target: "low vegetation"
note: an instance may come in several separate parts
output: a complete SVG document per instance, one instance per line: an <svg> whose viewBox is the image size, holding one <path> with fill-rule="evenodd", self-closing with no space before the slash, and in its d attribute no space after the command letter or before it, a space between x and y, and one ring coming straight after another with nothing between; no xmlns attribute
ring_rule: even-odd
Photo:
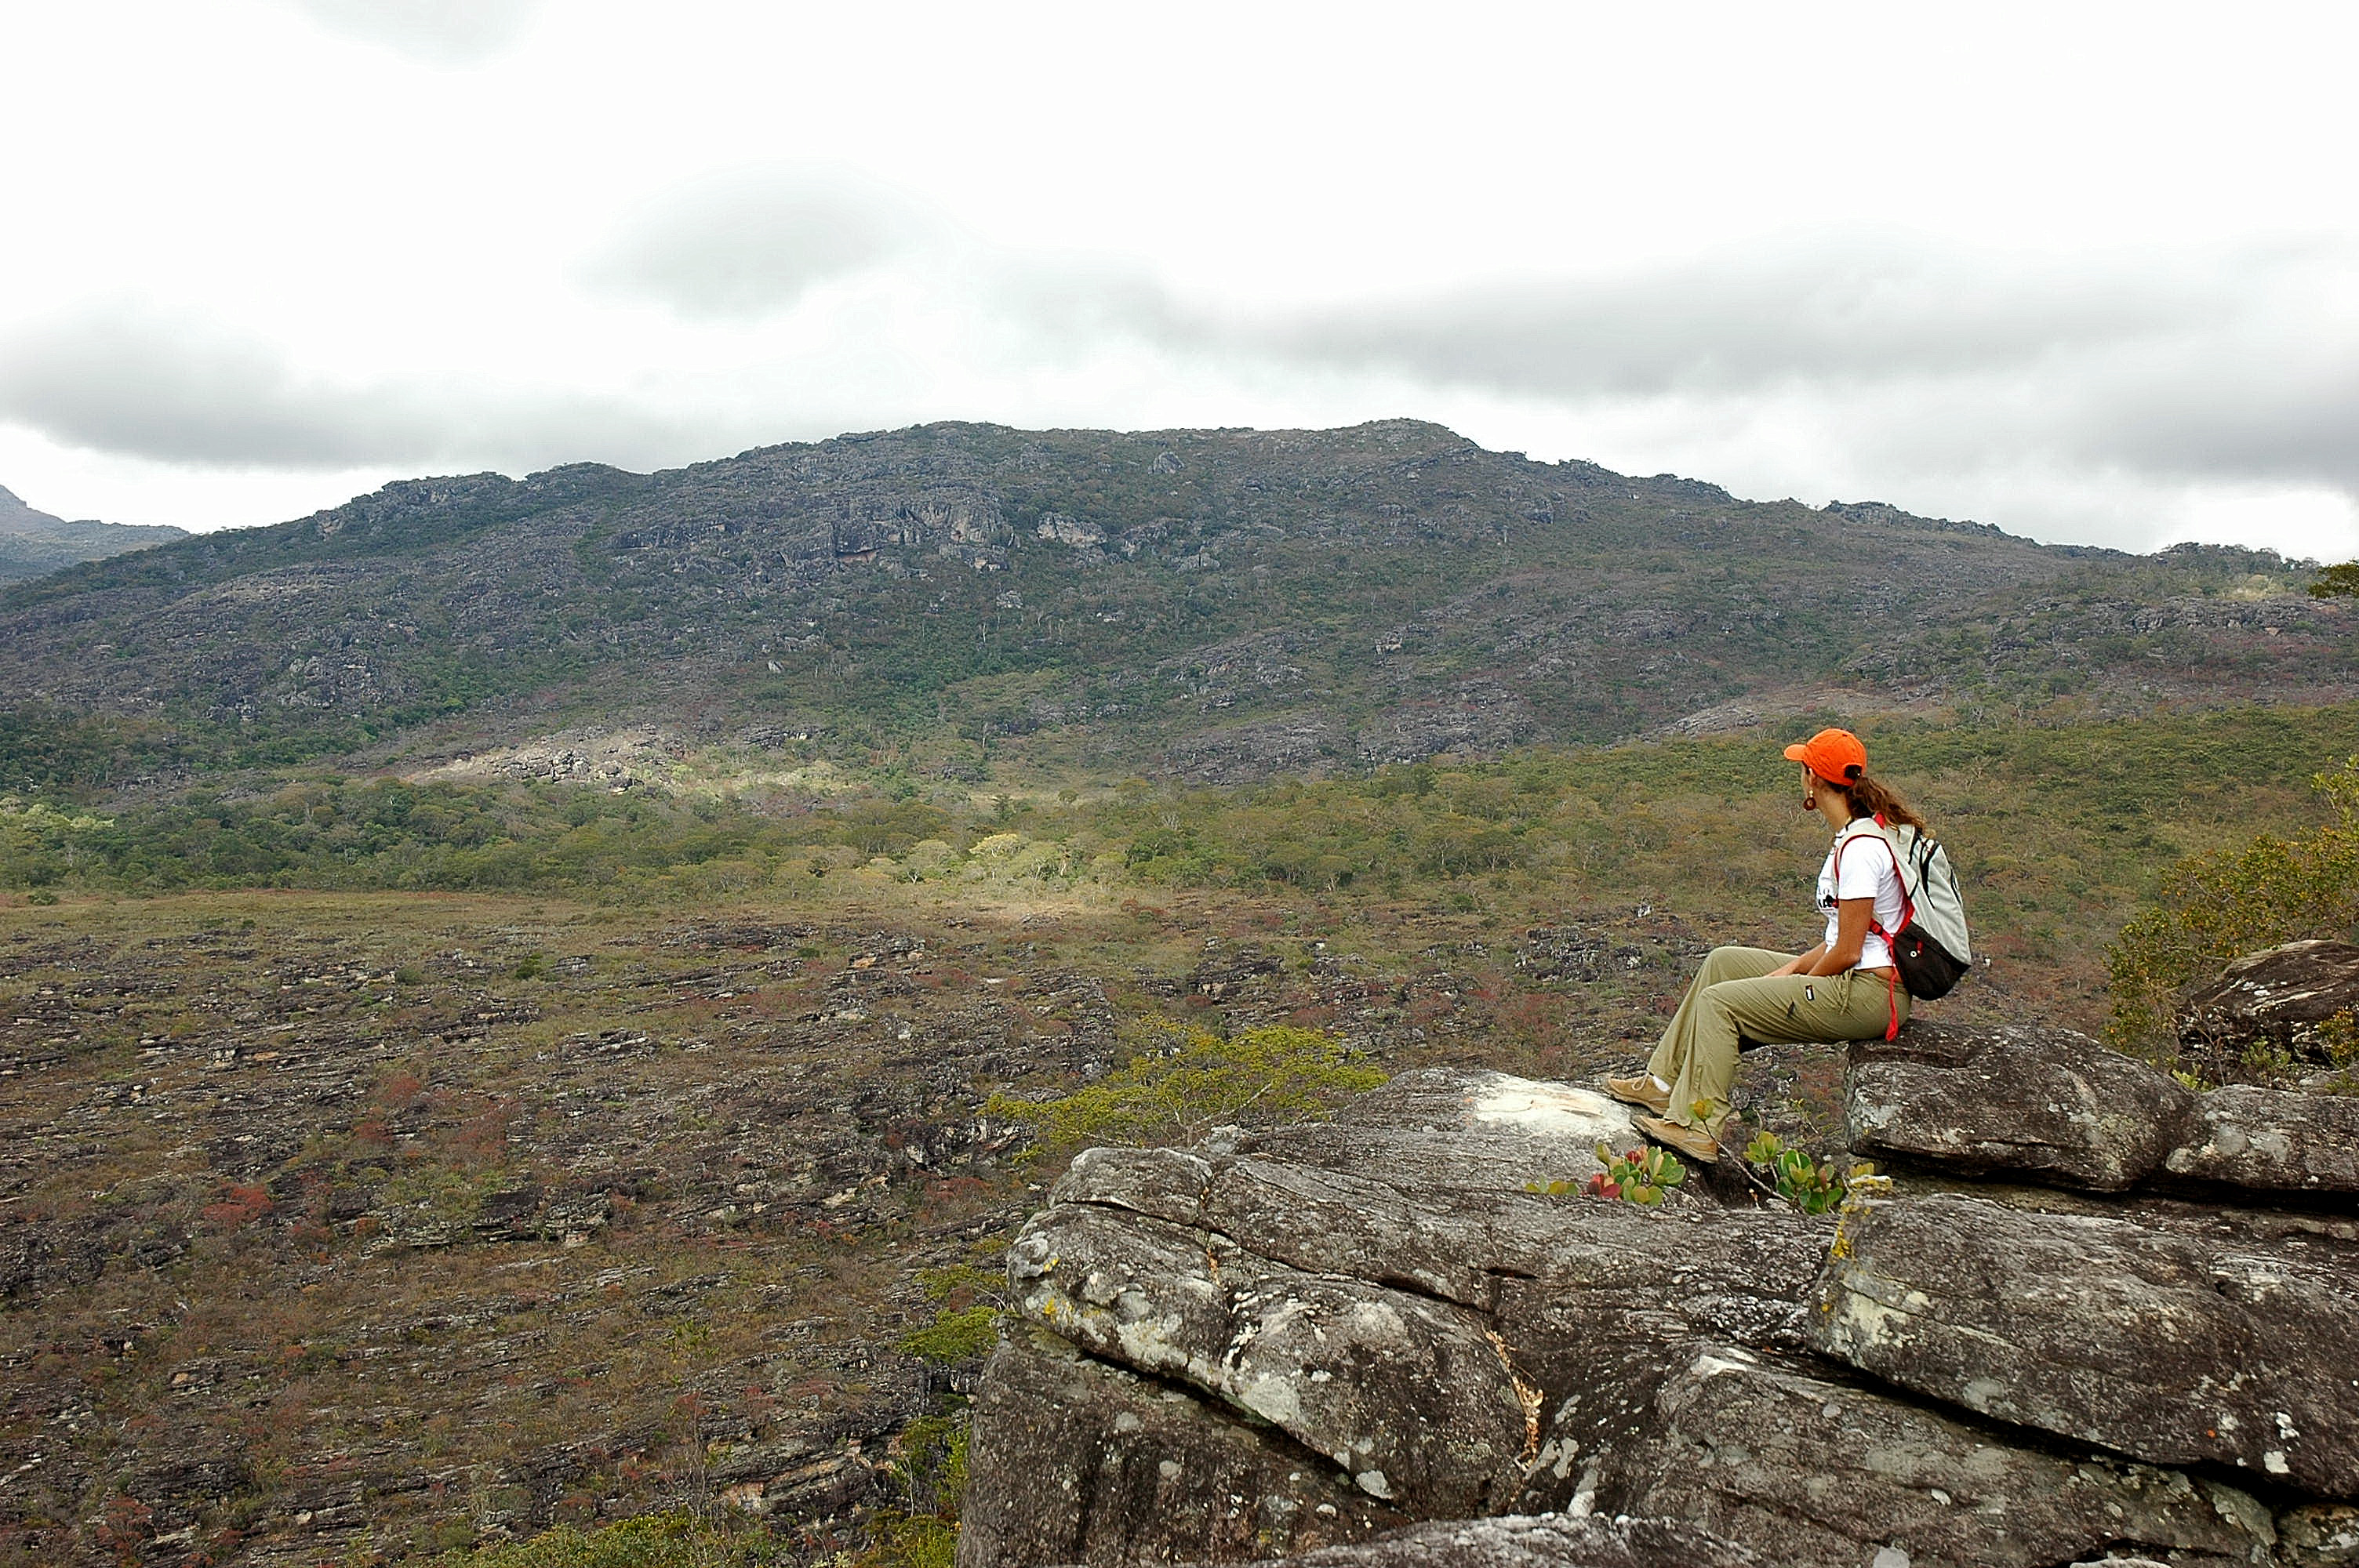
<svg viewBox="0 0 2359 1568"><path fill-rule="evenodd" d="M1582 1195L1646 1206L1659 1206L1669 1193L1685 1184L1687 1173L1684 1164L1668 1150L1645 1144L1618 1154L1602 1141L1593 1151L1602 1169L1579 1184L1560 1179L1542 1184L1527 1184L1527 1189L1554 1196L1578 1192Z"/></svg>
<svg viewBox="0 0 2359 1568"><path fill-rule="evenodd" d="M1144 1047L1122 1066L1073 1092L1043 1101L995 1096L988 1113L1026 1124L1044 1154L1068 1154L1083 1145L1149 1145L1195 1141L1221 1124L1266 1125L1321 1119L1339 1103L1385 1083L1387 1075L1330 1033L1285 1025L1256 1025L1223 1036L1202 1025L1184 1026L1156 1019L1140 1030Z"/></svg>
<svg viewBox="0 0 2359 1568"><path fill-rule="evenodd" d="M2156 902L2124 925L2107 957L2114 1008L2109 1033L2116 1044L2207 1082L2269 1077L2290 1065L2262 1054L2228 1057L2183 1046L2171 1029L2171 1014L2182 993L2237 957L2291 940L2321 937L2359 942L2359 756L2314 778L2319 805L2307 829L2265 832L2179 861L2163 875Z"/></svg>

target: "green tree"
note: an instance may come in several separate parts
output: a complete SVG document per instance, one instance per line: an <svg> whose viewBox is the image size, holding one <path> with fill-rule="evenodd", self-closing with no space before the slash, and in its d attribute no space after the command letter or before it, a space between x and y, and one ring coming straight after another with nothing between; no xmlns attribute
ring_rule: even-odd
<svg viewBox="0 0 2359 1568"><path fill-rule="evenodd" d="M2359 560L2322 568L2309 587L2309 593L2320 598L2359 598Z"/></svg>

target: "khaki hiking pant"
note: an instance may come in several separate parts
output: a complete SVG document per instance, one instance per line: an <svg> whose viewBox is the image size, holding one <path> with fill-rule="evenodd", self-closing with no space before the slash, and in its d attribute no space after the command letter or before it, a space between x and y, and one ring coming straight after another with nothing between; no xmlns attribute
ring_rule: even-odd
<svg viewBox="0 0 2359 1568"><path fill-rule="evenodd" d="M1774 976L1770 973L1795 956L1755 948L1723 946L1708 955L1647 1065L1650 1074L1670 1085L1669 1119L1717 1135L1731 1108L1729 1096L1738 1064L1741 1039L1771 1044L1884 1038L1895 1002L1903 1022L1910 1014L1910 996L1878 975L1854 970L1830 977Z"/></svg>

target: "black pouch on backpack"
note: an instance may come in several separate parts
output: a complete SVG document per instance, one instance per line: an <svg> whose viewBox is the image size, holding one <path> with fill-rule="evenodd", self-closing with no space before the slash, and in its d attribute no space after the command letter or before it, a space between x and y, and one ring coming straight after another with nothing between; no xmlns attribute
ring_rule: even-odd
<svg viewBox="0 0 2359 1568"><path fill-rule="evenodd" d="M1915 998L1921 1000L1938 999L1949 993L1966 974L1968 967L1912 920L1888 939L1902 986Z"/></svg>

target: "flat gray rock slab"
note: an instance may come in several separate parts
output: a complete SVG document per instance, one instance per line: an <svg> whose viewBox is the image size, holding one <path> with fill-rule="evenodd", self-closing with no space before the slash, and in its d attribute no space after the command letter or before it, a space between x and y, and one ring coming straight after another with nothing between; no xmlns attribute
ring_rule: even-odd
<svg viewBox="0 0 2359 1568"><path fill-rule="evenodd" d="M1788 1568L1848 1568L1904 1559L1915 1568L2042 1568L2116 1550L2150 1552L2181 1564L2266 1562L2273 1530L2268 1511L2245 1492L2170 1470L2021 1448L1906 1401L1765 1362L1738 1348L1698 1346L1662 1380L1656 1401L1659 1425L1651 1441L1619 1453L1598 1507L1687 1519Z"/></svg>
<svg viewBox="0 0 2359 1568"><path fill-rule="evenodd" d="M1601 1168L1593 1152L1601 1141L1620 1152L1644 1143L1630 1109L1594 1089L1489 1072L1435 1068L1408 1072L1354 1101L1332 1121L1280 1129L1252 1140L1245 1151L1269 1159L1340 1172L1375 1172L1394 1185L1449 1190L1521 1192L1531 1183L1582 1180Z"/></svg>
<svg viewBox="0 0 2359 1568"><path fill-rule="evenodd" d="M1895 1384L1985 1415L2158 1464L2228 1465L2323 1498L2359 1497L2359 1277L2347 1250L2253 1252L2110 1218L2021 1212L1977 1199L1944 1195L1876 1205L1851 1217L1821 1279L1811 1334L1819 1350Z"/></svg>
<svg viewBox="0 0 2359 1568"><path fill-rule="evenodd" d="M1177 1150L1097 1149L1082 1152L1051 1192L1051 1204L1093 1205L1217 1232L1258 1257L1312 1272L1344 1274L1433 1295L1484 1312L1501 1311L1502 1292L1529 1280L1553 1283L1563 1292L1618 1291L1634 1309L1650 1294L1669 1297L1684 1314L1697 1305L1733 1300L1768 1334L1798 1313L1832 1230L1832 1218L1807 1219L1784 1210L1690 1208L1658 1211L1575 1196L1549 1196L1502 1188L1429 1186L1381 1162L1347 1171L1280 1162L1261 1155L1213 1156ZM1754 1334L1731 1325L1719 1332L1753 1344Z"/></svg>
<svg viewBox="0 0 2359 1568"><path fill-rule="evenodd" d="M2359 1193L2359 1097L2233 1085L2200 1096L2147 1064L2105 1049L2089 1037L2061 1029L1912 1027L1895 1041L1854 1044L1844 1099L1855 1152L1901 1159L1968 1176L2017 1178L2104 1193L2157 1186L2221 1197L2275 1199L2292 1195L2340 1195Z"/></svg>

